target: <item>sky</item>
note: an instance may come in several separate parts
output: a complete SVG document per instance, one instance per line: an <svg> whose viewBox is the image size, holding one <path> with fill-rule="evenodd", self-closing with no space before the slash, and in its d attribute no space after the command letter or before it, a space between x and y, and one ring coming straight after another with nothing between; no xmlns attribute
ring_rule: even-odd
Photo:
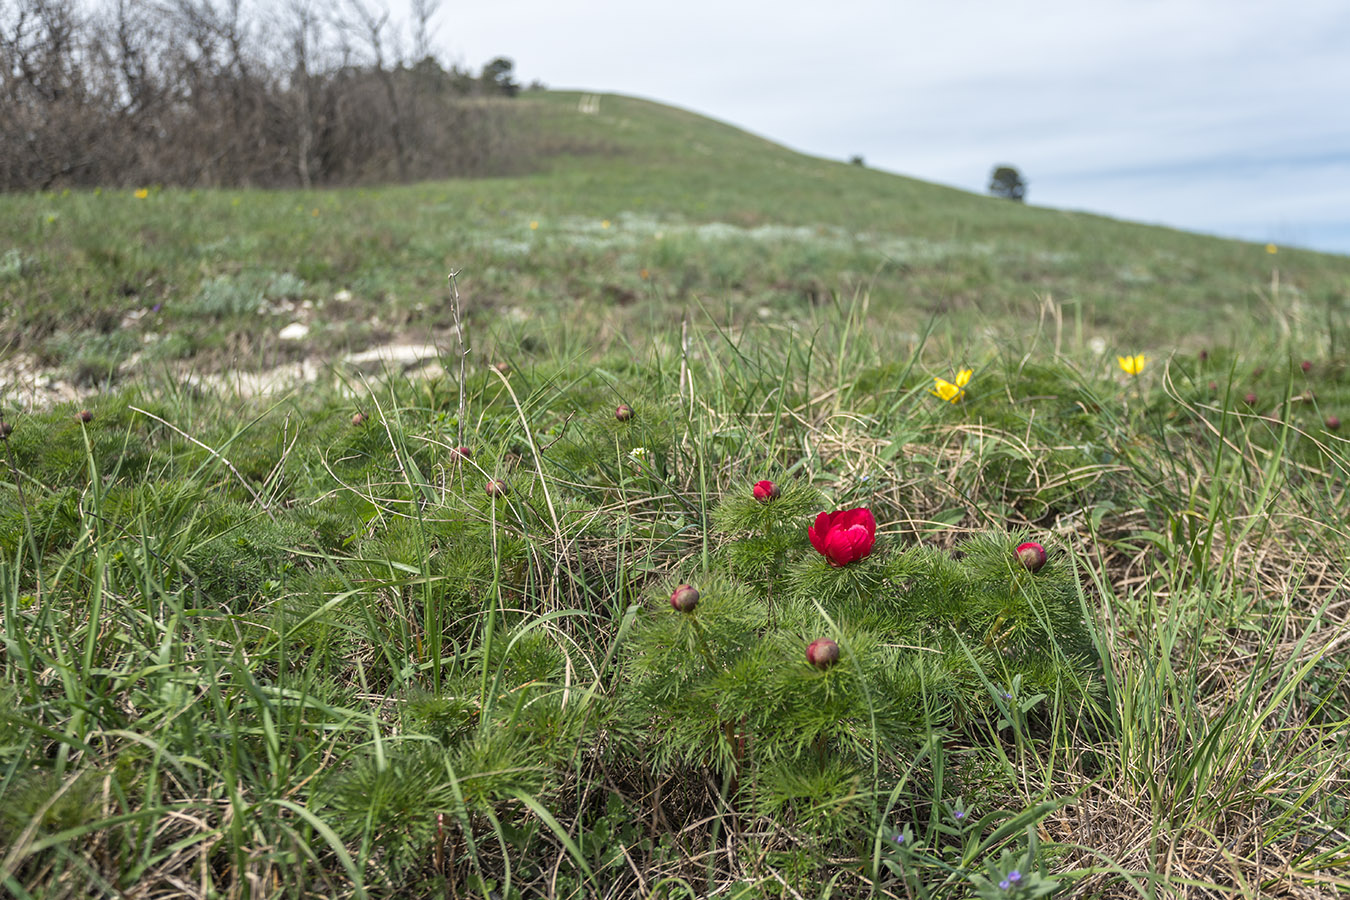
<svg viewBox="0 0 1350 900"><path fill-rule="evenodd" d="M1034 0L829 0L683 0L679 3L624 0L495 0L487 3L441 3L433 39L444 59L476 68L498 54L514 59L519 82L541 81L552 88L622 93L680 106L728 122L808 154L840 159L862 154L869 166L983 193L995 164L1014 164L1028 183L1027 202L1241 238L1350 254L1350 0Z"/></svg>

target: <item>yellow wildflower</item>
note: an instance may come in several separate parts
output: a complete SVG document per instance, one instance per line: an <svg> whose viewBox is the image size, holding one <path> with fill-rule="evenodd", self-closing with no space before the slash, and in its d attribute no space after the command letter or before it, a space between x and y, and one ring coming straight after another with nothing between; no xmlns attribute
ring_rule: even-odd
<svg viewBox="0 0 1350 900"><path fill-rule="evenodd" d="M538 220L534 220L529 223L530 230L537 230L539 226Z"/></svg>
<svg viewBox="0 0 1350 900"><path fill-rule="evenodd" d="M1142 354L1138 354L1131 356L1118 356L1118 365L1124 372L1132 376L1136 376L1142 372L1148 360L1146 356Z"/></svg>
<svg viewBox="0 0 1350 900"><path fill-rule="evenodd" d="M958 372L954 383L938 377L934 378L936 388L930 389L930 393L947 402L955 404L965 397L963 388L969 383L974 371L970 369L963 369Z"/></svg>
<svg viewBox="0 0 1350 900"><path fill-rule="evenodd" d="M1268 243L1265 249L1268 254L1274 254L1278 253L1278 247L1272 243Z"/></svg>
<svg viewBox="0 0 1350 900"><path fill-rule="evenodd" d="M609 220L603 220L601 224L602 229L606 229L610 228L611 224Z"/></svg>
<svg viewBox="0 0 1350 900"><path fill-rule="evenodd" d="M140 188L134 192L135 199L146 199L149 194L149 190L146 188Z"/></svg>

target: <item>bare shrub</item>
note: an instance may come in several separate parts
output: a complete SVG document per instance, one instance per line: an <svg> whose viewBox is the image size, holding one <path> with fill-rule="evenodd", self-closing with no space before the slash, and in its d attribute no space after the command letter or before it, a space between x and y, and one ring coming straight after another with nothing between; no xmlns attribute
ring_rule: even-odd
<svg viewBox="0 0 1350 900"><path fill-rule="evenodd" d="M529 142L518 139L525 110L509 98L516 93L509 60L495 58L480 75L441 64L429 50L433 0L414 4L415 63L403 58L401 30L383 7L351 0L337 9L322 0L294 0L254 11L242 0L175 0L163 5L140 0L111 0L98 9L85 9L73 0L15 0L0 4L0 190L30 190L68 186L164 184L202 186L301 187L503 173L529 165Z"/></svg>

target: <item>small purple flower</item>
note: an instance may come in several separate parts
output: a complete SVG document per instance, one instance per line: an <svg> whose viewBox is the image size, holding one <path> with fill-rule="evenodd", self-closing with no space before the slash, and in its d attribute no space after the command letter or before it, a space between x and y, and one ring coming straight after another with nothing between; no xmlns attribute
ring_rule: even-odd
<svg viewBox="0 0 1350 900"><path fill-rule="evenodd" d="M1011 884L1009 880L1005 878L1005 879L999 882L999 888L1006 891L1010 888Z"/></svg>
<svg viewBox="0 0 1350 900"><path fill-rule="evenodd" d="M1007 881L1014 884L1019 883L1022 877L1019 870L1013 870L1007 875Z"/></svg>
<svg viewBox="0 0 1350 900"><path fill-rule="evenodd" d="M966 814L964 810L958 810L954 812L954 817L957 821L961 821L965 819Z"/></svg>
<svg viewBox="0 0 1350 900"><path fill-rule="evenodd" d="M894 837L894 841L899 845L903 845L905 841L905 836L903 833L899 833Z"/></svg>
<svg viewBox="0 0 1350 900"><path fill-rule="evenodd" d="M1012 693L1005 691L1000 692L1002 698L1006 701L1012 701L1013 697Z"/></svg>
<svg viewBox="0 0 1350 900"><path fill-rule="evenodd" d="M162 307L162 303L156 303L151 310L152 313L158 313Z"/></svg>

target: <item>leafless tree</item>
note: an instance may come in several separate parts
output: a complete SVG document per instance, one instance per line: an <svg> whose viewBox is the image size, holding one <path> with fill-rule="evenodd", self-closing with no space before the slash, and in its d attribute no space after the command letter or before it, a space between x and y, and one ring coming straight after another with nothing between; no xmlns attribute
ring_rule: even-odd
<svg viewBox="0 0 1350 900"><path fill-rule="evenodd" d="M281 7L251 0L0 0L0 190L45 189L65 185L143 185L147 184L305 186L499 172L519 165L528 144L520 140L518 104L477 96L486 78L439 62L432 51L433 18L441 0L412 0L412 64L404 57L399 28L378 0L285 0Z"/></svg>

